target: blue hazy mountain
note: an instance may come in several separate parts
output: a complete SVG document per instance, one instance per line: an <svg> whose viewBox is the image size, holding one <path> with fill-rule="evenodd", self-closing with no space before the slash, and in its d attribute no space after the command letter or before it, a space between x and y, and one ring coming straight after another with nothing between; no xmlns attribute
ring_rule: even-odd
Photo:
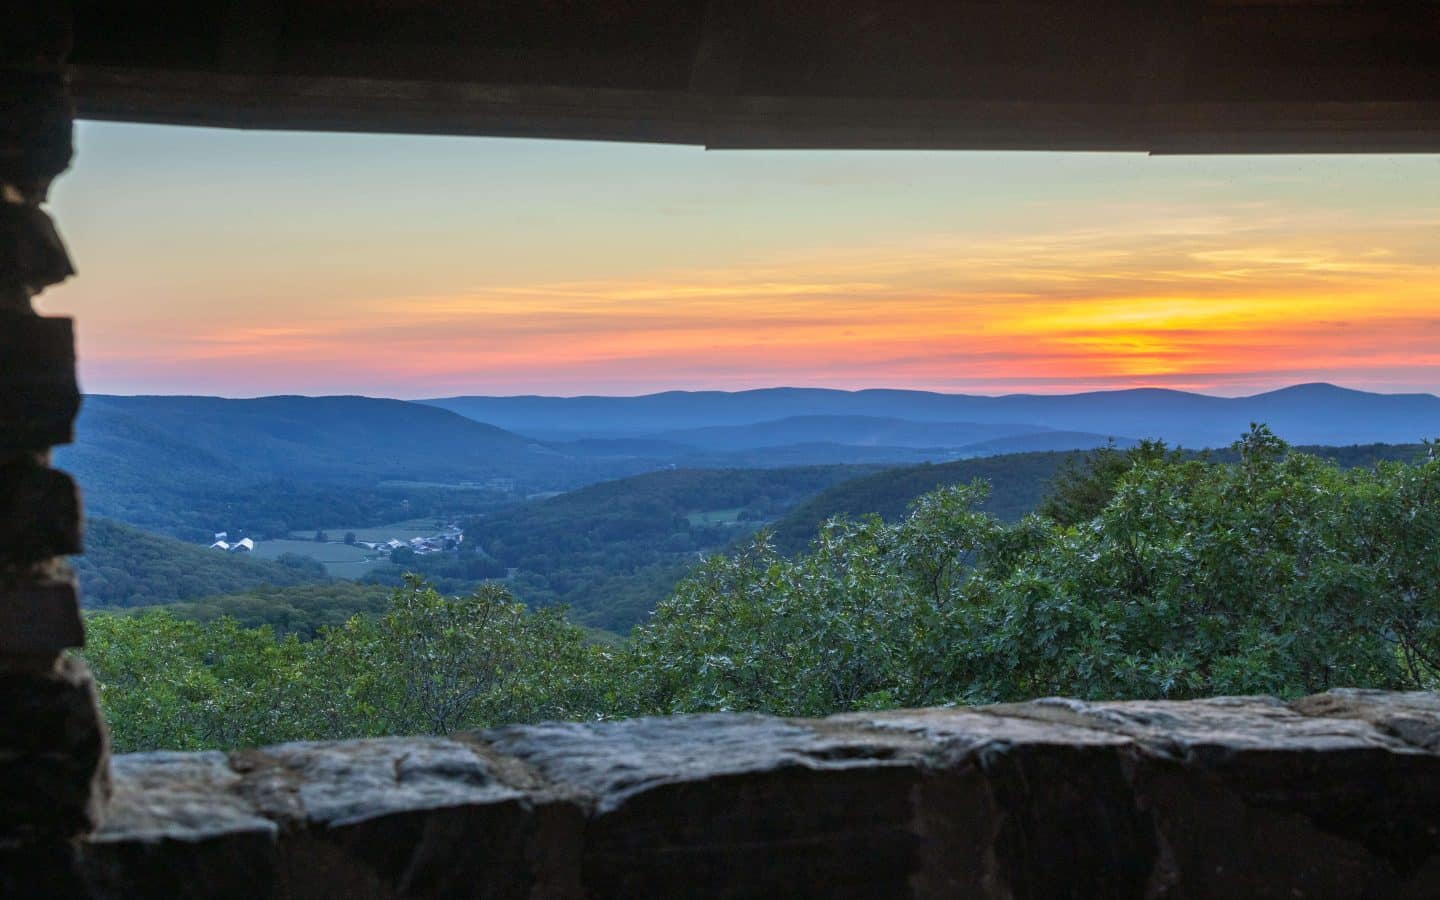
<svg viewBox="0 0 1440 900"><path fill-rule="evenodd" d="M358 523L383 514L391 521L410 517L405 505L422 499L408 488L377 493L389 482L451 486L497 478L525 491L562 490L655 468L644 460L572 457L528 438L439 409L403 401L357 397L275 397L250 400L175 396L123 397L87 395L76 425L75 443L55 450L55 465L73 473L85 488L87 511L155 531L192 540L214 531L242 527L263 536L340 521Z"/></svg>
<svg viewBox="0 0 1440 900"><path fill-rule="evenodd" d="M410 495L422 485L444 490L496 480L514 494L557 491L661 468L774 467L850 463L896 465L1038 450L1068 450L1155 436L1191 448L1226 446L1254 422L1264 422L1294 444L1412 443L1440 435L1440 398L1428 394L1382 395L1319 385L1303 385L1251 397L1220 398L1169 390L1132 390L1057 396L984 397L884 390L850 392L815 389L673 393L631 398L466 398L429 404L358 397L275 397L241 401L207 397L86 397L73 445L56 450L56 463L79 477L91 512L172 535L192 536L236 521L261 532L320 526L320 512L344 502L367 520L405 502L450 508L456 502Z"/></svg>
<svg viewBox="0 0 1440 900"><path fill-rule="evenodd" d="M923 422L867 416L798 416L750 424L676 430L633 437L595 437L553 442L549 445L563 454L615 459L636 458L689 467L772 467L837 464L908 464L1023 451L1090 449L1112 443L1127 447L1135 442L1123 436L1047 429L1042 426L1013 423Z"/></svg>
<svg viewBox="0 0 1440 900"><path fill-rule="evenodd" d="M476 478L487 474L510 475L517 469L544 471L556 452L528 438L442 410L403 401L357 397L310 397L288 396L247 399L183 396L121 396L88 395L76 423L76 443L57 451L57 464L86 474L91 468L141 467L150 478L180 473L228 477L278 477L325 481L350 480L356 477L414 477L428 472L436 476Z"/></svg>
<svg viewBox="0 0 1440 900"><path fill-rule="evenodd" d="M1268 423L1282 438L1301 444L1344 444L1374 442L1411 442L1440 435L1440 398L1430 394L1377 394L1322 384L1304 384L1246 397L1226 398L1166 389L1137 389L1058 395L1013 395L994 397L901 390L846 391L808 388L780 388L733 392L669 392L636 397L456 397L422 401L508 430L545 439L609 438L672 433L678 430L745 425L796 417L870 417L932 423L1021 424L1033 428L1141 438L1160 438L1189 447L1225 446L1255 422Z"/></svg>

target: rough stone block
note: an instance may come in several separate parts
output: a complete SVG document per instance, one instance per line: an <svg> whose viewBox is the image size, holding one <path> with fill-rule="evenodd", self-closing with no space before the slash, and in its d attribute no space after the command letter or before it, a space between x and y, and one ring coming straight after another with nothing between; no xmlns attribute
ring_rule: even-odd
<svg viewBox="0 0 1440 900"><path fill-rule="evenodd" d="M0 565L8 564L24 566L54 556L81 553L81 510L76 485L67 474L27 460L0 465Z"/></svg>
<svg viewBox="0 0 1440 900"><path fill-rule="evenodd" d="M432 897L525 898L538 880L533 861L540 852L531 845L537 832L535 807L544 805L504 782L485 758L461 741L422 738L285 745L261 751L236 754L231 765L244 776L238 790L266 816L282 824L286 835L281 845L281 876L288 895L300 897Z"/></svg>
<svg viewBox="0 0 1440 900"><path fill-rule="evenodd" d="M76 377L72 321L66 318L7 315L0 319L0 456L25 451L42 450L58 444L69 443L73 437L73 422L79 410L80 398Z"/></svg>
<svg viewBox="0 0 1440 900"><path fill-rule="evenodd" d="M0 896L10 900L67 900L94 896L84 878L80 866L80 848L74 841L59 839L45 839L15 843L0 843Z"/></svg>
<svg viewBox="0 0 1440 900"><path fill-rule="evenodd" d="M36 205L17 203L0 203L0 285L23 285L36 294L46 287L63 281L75 273L65 247L50 217Z"/></svg>
<svg viewBox="0 0 1440 900"><path fill-rule="evenodd" d="M1428 692L1389 692L1376 690L1339 689L1300 699L1289 704L1291 708L1307 716L1346 719L1360 719L1405 742L1440 754L1440 695Z"/></svg>
<svg viewBox="0 0 1440 900"><path fill-rule="evenodd" d="M0 655L30 656L55 655L62 650L84 646L84 626L80 613L76 584L71 580L54 580L41 582L0 584Z"/></svg>
<svg viewBox="0 0 1440 900"><path fill-rule="evenodd" d="M25 47L16 46L6 49L6 38L13 38L12 21L7 13L4 29L0 27L0 107L7 112L0 120L0 180L23 186L47 181L67 169L73 156L73 106L68 95L65 72L58 64L58 47L45 48L34 41ZM4 63L28 52L31 58L22 62L22 67L5 67ZM52 1L47 5L60 6Z"/></svg>
<svg viewBox="0 0 1440 900"><path fill-rule="evenodd" d="M28 315L33 314L32 296L28 288L14 285L8 286L0 285L0 316L19 315Z"/></svg>
<svg viewBox="0 0 1440 900"><path fill-rule="evenodd" d="M1097 729L1132 739L1141 751L1129 777L1137 806L1147 811L1160 849L1152 878L1186 887L1187 896L1363 896L1440 896L1440 882L1429 883L1440 863L1440 756L1360 719L1307 715L1302 710L1329 706L1315 697L1293 707L1272 698L1217 698L1185 703L1142 701L1111 703L1051 700L988 709L990 713ZM1223 849L1224 862L1217 865L1217 848Z"/></svg>
<svg viewBox="0 0 1440 900"><path fill-rule="evenodd" d="M81 866L85 888L78 895L135 898L248 898L276 896L281 887L276 824L260 814L236 793L241 777L230 768L226 754L214 752L192 754L163 752L119 756L114 762L115 795L103 827L83 847Z"/></svg>
<svg viewBox="0 0 1440 900"><path fill-rule="evenodd" d="M920 737L929 748L929 775L915 795L916 830L927 837L917 864L915 897L1142 897L1158 849L1147 815L1137 808L1127 778L1136 754L1133 740L1087 728L991 716L974 710L938 709L838 716L833 721Z"/></svg>
<svg viewBox="0 0 1440 900"><path fill-rule="evenodd" d="M904 895L921 843L910 828L912 795L920 776L921 746L901 735L883 736L855 733L823 733L805 725L757 716L716 715L634 720L612 723L523 726L480 734L496 752L522 760L544 779L591 808L581 866L586 895L593 898L655 896L888 897Z"/></svg>
<svg viewBox="0 0 1440 900"><path fill-rule="evenodd" d="M0 842L62 840L94 831L109 793L108 742L98 707L94 682L83 663L67 656L49 674L0 673L0 811Z"/></svg>

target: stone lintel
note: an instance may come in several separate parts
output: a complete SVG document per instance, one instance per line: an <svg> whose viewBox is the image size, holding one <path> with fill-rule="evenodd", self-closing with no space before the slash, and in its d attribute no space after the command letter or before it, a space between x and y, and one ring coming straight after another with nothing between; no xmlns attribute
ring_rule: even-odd
<svg viewBox="0 0 1440 900"><path fill-rule="evenodd" d="M851 714L813 721L730 715L516 726L455 736L293 744L229 754L150 753L117 758L116 794L106 825L72 857L0 858L0 885L65 884L73 897L736 897L1433 897L1440 893L1440 755L1420 727L1440 728L1440 696L1335 691L1288 704L1269 698L1224 698L1185 702L1088 703L1053 700L978 709L951 708ZM1401 718L1409 731L1382 724Z"/></svg>
<svg viewBox="0 0 1440 900"><path fill-rule="evenodd" d="M19 20L25 13L13 13L7 5L4 31L0 33L0 106L7 114L0 118L0 182L16 186L29 198L43 199L50 181L69 167L73 154L73 105L68 91L69 71L63 63L70 44L69 23L63 0L20 0L20 6L30 8L29 22Z"/></svg>

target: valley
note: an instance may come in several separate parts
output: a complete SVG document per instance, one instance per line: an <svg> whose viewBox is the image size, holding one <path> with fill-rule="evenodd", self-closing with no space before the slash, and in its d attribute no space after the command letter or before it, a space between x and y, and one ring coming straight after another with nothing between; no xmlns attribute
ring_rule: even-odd
<svg viewBox="0 0 1440 900"><path fill-rule="evenodd" d="M1110 392L1097 413L1096 396L987 398L900 391L791 390L662 394L631 398L471 398L418 402L351 397L279 397L240 401L201 397L87 397L75 444L55 454L85 485L93 519L85 554L74 562L92 609L179 603L190 609L244 608L247 618L289 628L299 607L326 609L330 625L341 607L318 598L393 587L412 571L447 593L465 593L483 581L499 581L530 607L566 606L573 621L604 633L624 634L641 621L703 557L744 548L761 531L780 553L801 553L830 517L877 515L893 523L914 499L938 487L982 481L988 488L979 508L1010 523L1037 509L1057 474L1097 448L1125 449L1154 436L1227 461L1221 430L1252 414L1301 423L1280 436L1314 445L1306 450L1353 466L1420 455L1416 440L1440 431L1440 400L1302 386L1252 398L1217 398L1166 391ZM220 533L254 544L241 554L207 550ZM1342 447L1307 439L1322 434L1351 439Z"/></svg>

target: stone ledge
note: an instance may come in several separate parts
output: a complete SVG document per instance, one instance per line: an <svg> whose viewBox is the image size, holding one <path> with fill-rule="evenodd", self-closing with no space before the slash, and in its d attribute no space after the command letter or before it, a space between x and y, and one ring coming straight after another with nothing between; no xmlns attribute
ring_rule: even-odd
<svg viewBox="0 0 1440 900"><path fill-rule="evenodd" d="M128 897L367 897L595 898L666 897L1440 897L1440 696L1436 695L1338 691L1285 704L1269 698L1109 703L1051 700L975 709L933 709L850 714L812 721L729 715L515 726L455 736L285 745L230 754L136 754L115 760L116 795L105 826L73 854L0 854L0 889L11 896Z"/></svg>

